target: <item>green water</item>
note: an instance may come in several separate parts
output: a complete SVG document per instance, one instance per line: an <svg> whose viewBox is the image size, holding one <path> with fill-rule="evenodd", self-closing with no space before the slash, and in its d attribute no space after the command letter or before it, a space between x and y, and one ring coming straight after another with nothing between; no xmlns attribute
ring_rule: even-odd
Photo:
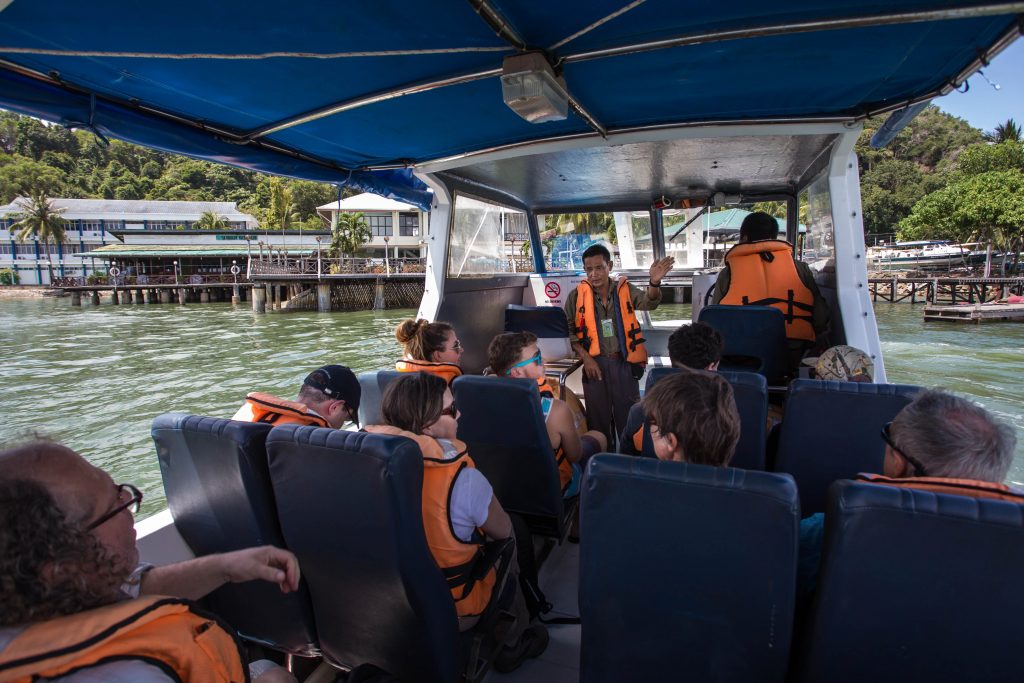
<svg viewBox="0 0 1024 683"><path fill-rule="evenodd" d="M233 414L248 391L261 390L292 398L306 373L329 362L348 365L357 372L389 366L400 353L392 332L398 321L415 313L411 310L325 314L305 313L254 315L249 308L218 304L179 306L109 306L72 308L68 300L34 300L0 300L0 443L15 441L37 432L67 444L122 481L132 482L145 492L144 516L163 507L163 494L149 430L154 416L172 410L227 417ZM973 398L1015 426L1021 441L1010 481L1024 484L1024 389L1016 379L1024 363L1024 328L1011 323L976 326L922 324L920 307L885 304L876 307L889 381L947 387ZM654 316L660 320L689 318L689 305L665 305Z"/></svg>

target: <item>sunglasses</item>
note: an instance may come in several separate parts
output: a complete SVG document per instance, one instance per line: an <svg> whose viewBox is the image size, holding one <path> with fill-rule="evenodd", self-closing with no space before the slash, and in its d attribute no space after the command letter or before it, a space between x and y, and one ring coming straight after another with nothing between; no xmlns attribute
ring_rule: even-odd
<svg viewBox="0 0 1024 683"><path fill-rule="evenodd" d="M519 362L513 365L506 371L506 375L510 375L512 370L512 369L529 365L534 363L539 366L543 364L541 352L539 350L535 356Z"/></svg>
<svg viewBox="0 0 1024 683"><path fill-rule="evenodd" d="M914 476L921 477L928 476L925 468L919 460L908 455L895 444L891 434L891 428L892 422L890 421L883 426L881 430L881 437L890 448L897 453L904 459L911 464L914 470Z"/></svg>
<svg viewBox="0 0 1024 683"><path fill-rule="evenodd" d="M458 351L463 349L463 347L460 341L461 340L456 339L452 346L452 350Z"/></svg>
<svg viewBox="0 0 1024 683"><path fill-rule="evenodd" d="M128 510L134 515L138 513L143 499L143 493L131 484L119 484L117 487L119 504L102 516L87 526L85 530L90 531L100 526L122 512Z"/></svg>
<svg viewBox="0 0 1024 683"><path fill-rule="evenodd" d="M440 415L443 416L449 416L453 418L457 418L458 413L458 409L454 400L450 405L442 409Z"/></svg>

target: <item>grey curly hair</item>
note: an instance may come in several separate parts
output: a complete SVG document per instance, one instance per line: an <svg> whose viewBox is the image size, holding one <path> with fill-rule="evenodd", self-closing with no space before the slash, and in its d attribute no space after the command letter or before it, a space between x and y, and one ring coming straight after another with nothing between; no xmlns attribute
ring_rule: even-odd
<svg viewBox="0 0 1024 683"><path fill-rule="evenodd" d="M35 622L79 612L116 601L126 574L122 562L111 556L101 543L79 523L68 519L46 487L34 480L25 478L0 478L0 626L10 626Z"/></svg>

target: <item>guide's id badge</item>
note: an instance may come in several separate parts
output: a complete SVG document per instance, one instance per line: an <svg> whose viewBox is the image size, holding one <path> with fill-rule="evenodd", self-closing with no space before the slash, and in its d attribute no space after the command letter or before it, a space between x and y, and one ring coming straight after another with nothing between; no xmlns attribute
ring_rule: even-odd
<svg viewBox="0 0 1024 683"><path fill-rule="evenodd" d="M604 319L601 321L602 335L603 337L608 338L614 337L613 325L613 321L610 319Z"/></svg>

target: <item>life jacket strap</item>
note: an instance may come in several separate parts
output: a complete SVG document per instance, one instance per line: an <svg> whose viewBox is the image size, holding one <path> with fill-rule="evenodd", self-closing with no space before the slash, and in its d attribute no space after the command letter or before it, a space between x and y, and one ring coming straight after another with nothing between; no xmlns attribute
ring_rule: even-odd
<svg viewBox="0 0 1024 683"><path fill-rule="evenodd" d="M795 313L793 309L798 309L812 313L814 309L813 305L809 305L795 300L795 291L791 289L787 291L787 298L783 299L775 297L769 297L753 301L750 301L748 296L743 296L742 301L743 305L769 306L775 304L785 304L787 309L783 314L787 323L792 323L794 320L813 321L813 315L803 315Z"/></svg>

